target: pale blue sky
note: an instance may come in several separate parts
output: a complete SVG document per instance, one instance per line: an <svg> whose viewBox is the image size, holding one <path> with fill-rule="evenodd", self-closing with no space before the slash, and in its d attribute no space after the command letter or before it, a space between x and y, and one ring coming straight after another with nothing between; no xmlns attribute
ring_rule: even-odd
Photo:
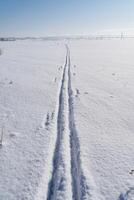
<svg viewBox="0 0 134 200"><path fill-rule="evenodd" d="M72 35L86 35L103 30L114 29L121 30L130 29L134 29L134 0L0 0L0 36L49 36Z"/></svg>

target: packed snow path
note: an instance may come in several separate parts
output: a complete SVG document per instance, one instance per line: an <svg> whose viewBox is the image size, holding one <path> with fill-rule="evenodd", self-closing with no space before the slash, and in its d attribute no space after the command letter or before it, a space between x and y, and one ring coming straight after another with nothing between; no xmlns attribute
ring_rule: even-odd
<svg viewBox="0 0 134 200"><path fill-rule="evenodd" d="M74 200L89 199L89 189L86 183L86 180L82 172L80 158L80 151L79 142L75 126L73 106L73 95L71 87L71 76L70 65L71 67L70 60L70 50L66 44L66 59L64 67L63 72L59 97L58 107L57 128L57 138L54 155L53 160L53 170L51 180L49 184L48 191L48 195L47 200L56 200L60 199L69 200L73 199Z"/></svg>

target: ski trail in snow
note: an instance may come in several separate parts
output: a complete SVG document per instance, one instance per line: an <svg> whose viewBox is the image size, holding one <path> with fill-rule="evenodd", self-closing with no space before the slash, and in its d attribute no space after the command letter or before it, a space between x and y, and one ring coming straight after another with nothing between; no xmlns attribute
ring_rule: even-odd
<svg viewBox="0 0 134 200"><path fill-rule="evenodd" d="M83 173L81 165L80 152L80 146L75 125L74 115L73 102L73 93L71 83L71 72L70 51L67 45L68 59L68 92L69 110L69 121L70 137L71 155L71 166L72 182L73 200L81 200L90 199L90 196L89 187L87 184L86 179Z"/></svg>
<svg viewBox="0 0 134 200"><path fill-rule="evenodd" d="M98 196L97 192L92 176L88 175L90 173L85 172L82 168L80 153L80 145L75 124L74 116L73 99L73 93L71 83L71 73L70 50L66 44L66 59L64 67L58 103L57 124L57 139L53 159L53 167L52 176L48 188L47 200L101 200Z"/></svg>
<svg viewBox="0 0 134 200"><path fill-rule="evenodd" d="M69 134L68 109L68 79L67 70L68 62L67 64L68 58L68 52L66 55L66 60L64 68L61 86L58 105L57 127L57 140L54 154L53 163L53 169L52 176L51 180L49 184L48 195L47 199L49 200L53 200L62 199L67 200L72 199L71 177L71 166L70 145Z"/></svg>
<svg viewBox="0 0 134 200"><path fill-rule="evenodd" d="M83 199L82 196L82 188L81 186L82 182L81 178L82 178L81 170L80 153L80 147L79 143L75 126L74 116L73 103L73 95L71 85L71 73L70 69L71 65L70 60L70 51L67 45L68 59L68 92L69 110L69 120L70 138L71 156L71 168L72 180L72 184L73 198L74 200L78 200Z"/></svg>

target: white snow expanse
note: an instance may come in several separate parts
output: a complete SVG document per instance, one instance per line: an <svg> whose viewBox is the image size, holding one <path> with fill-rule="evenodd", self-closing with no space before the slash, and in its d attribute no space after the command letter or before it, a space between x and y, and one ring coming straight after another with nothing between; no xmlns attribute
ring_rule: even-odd
<svg viewBox="0 0 134 200"><path fill-rule="evenodd" d="M116 39L92 40L80 39L82 40L56 41L49 41L29 40L9 42L0 42L0 48L3 52L0 56L0 135L4 133L2 144L0 148L0 200L134 200L134 58L133 54L134 50L134 39Z"/></svg>

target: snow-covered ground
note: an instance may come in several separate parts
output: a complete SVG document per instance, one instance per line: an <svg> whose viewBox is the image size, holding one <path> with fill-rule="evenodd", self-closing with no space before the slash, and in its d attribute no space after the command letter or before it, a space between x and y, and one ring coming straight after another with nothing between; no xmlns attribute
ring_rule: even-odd
<svg viewBox="0 0 134 200"><path fill-rule="evenodd" d="M56 97L59 85L59 81L62 74L60 68L64 62L65 54L65 50L63 45L55 42L40 42L34 41L20 42L14 42L0 43L3 53L0 57L0 127L4 126L4 132L3 145L0 151L0 200L4 200L37 199L36 196L39 192L43 174L45 173L46 184L50 176L47 168L49 154L54 148L55 136L48 130L53 122L57 98ZM45 182L44 184L44 192L45 190ZM46 122L47 129L45 126ZM46 189L47 191L47 184Z"/></svg>
<svg viewBox="0 0 134 200"><path fill-rule="evenodd" d="M61 41L39 41L33 40L9 42L0 42L0 48L2 51L0 58L0 128L4 133L3 141L0 150L0 200L87 200L130 200L134 199L134 124L134 60L133 56L134 48L134 40L130 39L118 40L120 39L102 40L86 40Z"/></svg>
<svg viewBox="0 0 134 200"><path fill-rule="evenodd" d="M105 200L109 200L126 199L120 196L121 193L125 194L130 188L134 188L134 173L130 170L134 170L134 58L133 54L134 50L134 40L100 40L96 41L73 42L70 45L72 68L73 78L72 76L74 90L76 90L75 107L75 116L78 133L81 145L81 155L83 166L87 170L87 174L95 186L98 194L99 191ZM134 191L132 195L134 197Z"/></svg>

